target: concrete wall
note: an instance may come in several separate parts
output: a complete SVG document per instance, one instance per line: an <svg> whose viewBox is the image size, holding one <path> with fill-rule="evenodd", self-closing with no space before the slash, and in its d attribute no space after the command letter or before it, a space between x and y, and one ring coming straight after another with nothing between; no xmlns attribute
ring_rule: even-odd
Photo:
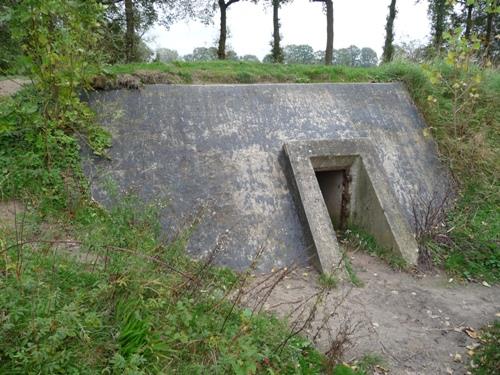
<svg viewBox="0 0 500 375"><path fill-rule="evenodd" d="M435 189L439 191L446 180L433 143L422 134L425 125L403 86L396 84L279 84L245 85L151 85L139 90L122 90L92 93L89 100L100 120L113 134L113 146L110 152L111 160L87 160L85 170L91 178L94 197L101 202L110 203L104 185L106 178L113 178L123 191L133 190L146 200L166 199L168 203L162 214L162 224L166 235L171 236L184 226L200 206L206 206L201 222L195 229L188 246L189 254L201 257L215 245L218 235L227 231L229 236L225 251L219 258L219 262L237 268L242 268L249 264L257 249L264 245L266 250L261 267L266 269L296 262L306 262L314 254L308 232L301 223L286 177L286 164L282 149L284 143L290 140L368 138L373 146L404 215L411 221L412 196L428 197Z"/></svg>

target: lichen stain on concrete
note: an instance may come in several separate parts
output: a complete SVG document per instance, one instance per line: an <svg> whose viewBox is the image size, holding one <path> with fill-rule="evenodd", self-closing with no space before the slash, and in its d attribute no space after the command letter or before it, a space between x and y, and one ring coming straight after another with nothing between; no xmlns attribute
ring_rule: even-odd
<svg viewBox="0 0 500 375"><path fill-rule="evenodd" d="M266 249L261 265L262 270L294 262L305 263L311 256L310 243L300 222L285 174L282 149L284 143L292 140L368 138L376 151L404 214L411 223L412 196L426 197L446 186L446 172L442 168L432 141L424 138L422 131L425 125L403 86L396 84L306 84L224 85L151 85L139 90L121 90L92 93L89 100L104 125L113 131L113 146L110 151L111 160L92 160L85 165L85 172L94 176L92 188L95 199L105 201L104 176L111 176L122 190L135 190L144 200L168 198L169 204L162 214L162 224L167 235L175 233L200 205L206 204L210 207L190 239L187 252L195 256L204 254L214 246L219 235L229 229L226 251L219 256L219 262L237 268L244 268L261 245Z"/></svg>

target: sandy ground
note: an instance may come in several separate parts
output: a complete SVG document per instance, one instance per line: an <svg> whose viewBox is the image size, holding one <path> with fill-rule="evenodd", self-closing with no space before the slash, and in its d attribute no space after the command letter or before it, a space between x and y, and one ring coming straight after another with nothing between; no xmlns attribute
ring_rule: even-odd
<svg viewBox="0 0 500 375"><path fill-rule="evenodd" d="M16 92L25 84L29 82L28 80L22 79L14 78L12 79L8 79L0 80L0 97L5 96L13 95Z"/></svg>
<svg viewBox="0 0 500 375"><path fill-rule="evenodd" d="M329 324L333 332L338 331L339 322L348 319L358 327L353 337L353 344L344 356L349 361L369 353L375 353L382 357L390 374L466 374L470 358L467 353L475 341L469 335L474 336L477 329L494 320L500 312L500 287L487 287L480 284L460 285L441 274L423 275L418 276L394 271L377 259L362 253L351 254L351 261L358 277L363 281L363 287L354 287L347 281L332 291L308 331L310 336L314 335L324 316L331 314L343 297L344 301ZM289 303L306 299L319 290L318 274L310 268L297 270L276 287L263 308L285 316L298 305ZM328 335L323 334L315 342L322 351L328 350ZM259 276L254 286L267 276Z"/></svg>

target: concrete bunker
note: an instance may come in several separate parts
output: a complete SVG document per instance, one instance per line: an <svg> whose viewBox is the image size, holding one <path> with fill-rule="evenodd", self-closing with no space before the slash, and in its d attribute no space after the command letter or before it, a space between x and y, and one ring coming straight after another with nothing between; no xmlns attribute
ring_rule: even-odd
<svg viewBox="0 0 500 375"><path fill-rule="evenodd" d="M257 270L263 272L293 264L307 265L316 255L314 244L298 214L287 162L283 152L283 145L293 140L316 140L369 139L372 151L364 150L361 144L353 148L339 146L333 155L353 155L354 166L360 158L367 171L370 157L386 177L385 186L389 185L406 220L411 223L413 197L425 198L447 186L447 171L440 162L433 140L425 137L425 124L403 85L399 83L375 84L323 84L182 85L146 85L140 90L118 90L91 92L89 101L99 120L113 135L113 145L108 154L109 158L95 158L85 153L84 169L91 182L93 198L103 204L112 204L106 187L112 178L120 192L132 191L145 201L168 201L159 215L163 236L173 238L201 207L206 207L186 246L187 255L202 259L217 243L219 236L229 230L224 250L217 255L216 263L242 271L252 264L256 249L265 248ZM319 202L324 201L311 162L311 157L328 155L311 152L304 148ZM356 197L366 194L355 192L355 175L351 172L349 211L356 203ZM325 224L334 232L326 206L322 202L325 212ZM377 193L379 184L374 183Z"/></svg>
<svg viewBox="0 0 500 375"><path fill-rule="evenodd" d="M373 148L368 140L362 139L336 141L329 140L295 141L285 143L284 148L290 166L296 199L300 208L303 223L307 227L318 256L321 270L326 273L342 270L342 255L335 230L342 230L351 224L361 228L374 236L378 243L402 257L410 264L417 264L418 247L409 226L391 189L386 176Z"/></svg>

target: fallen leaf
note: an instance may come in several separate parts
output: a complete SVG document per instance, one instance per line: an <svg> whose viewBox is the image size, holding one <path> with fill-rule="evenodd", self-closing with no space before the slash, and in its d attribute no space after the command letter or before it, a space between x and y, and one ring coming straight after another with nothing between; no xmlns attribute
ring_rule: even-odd
<svg viewBox="0 0 500 375"><path fill-rule="evenodd" d="M483 281L482 284L484 286L489 288L492 286L489 284L485 281Z"/></svg>
<svg viewBox="0 0 500 375"><path fill-rule="evenodd" d="M465 333L470 337L474 339L477 339L479 336L477 332L472 328L470 327L466 327L464 330Z"/></svg>
<svg viewBox="0 0 500 375"><path fill-rule="evenodd" d="M453 360L458 363L462 362L462 356L458 353L457 352L454 356Z"/></svg>
<svg viewBox="0 0 500 375"><path fill-rule="evenodd" d="M473 350L479 347L480 345L480 344L475 342L475 343L470 344L472 345L468 345L465 347L469 350Z"/></svg>

